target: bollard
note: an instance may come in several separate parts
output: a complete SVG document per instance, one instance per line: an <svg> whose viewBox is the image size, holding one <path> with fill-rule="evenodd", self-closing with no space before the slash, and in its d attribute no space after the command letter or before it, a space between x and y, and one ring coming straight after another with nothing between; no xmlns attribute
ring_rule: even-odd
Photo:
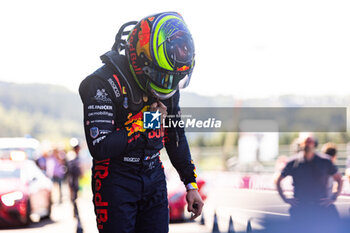
<svg viewBox="0 0 350 233"><path fill-rule="evenodd" d="M205 225L204 213L201 214L200 225Z"/></svg>
<svg viewBox="0 0 350 233"><path fill-rule="evenodd" d="M232 218L230 215L229 224L228 233L235 233L234 229L233 220L232 222Z"/></svg>
<svg viewBox="0 0 350 233"><path fill-rule="evenodd" d="M218 225L216 211L214 214L214 220L212 233L220 233Z"/></svg>
<svg viewBox="0 0 350 233"><path fill-rule="evenodd" d="M252 232L252 229L251 222L252 221L248 220L246 232L248 233Z"/></svg>

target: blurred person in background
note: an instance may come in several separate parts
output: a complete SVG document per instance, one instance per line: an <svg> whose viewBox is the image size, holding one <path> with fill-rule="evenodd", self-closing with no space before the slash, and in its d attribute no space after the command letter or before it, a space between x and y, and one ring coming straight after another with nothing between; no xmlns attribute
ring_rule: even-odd
<svg viewBox="0 0 350 233"><path fill-rule="evenodd" d="M185 134L184 129L179 126L163 129L162 124L168 114L176 116L172 121L179 121L178 113L180 113L179 101L180 95L179 89L186 87L189 83L194 66L194 45L192 37L181 15L175 12L165 12L146 17L139 21L130 22L123 25L117 34L115 43L112 50L101 56L104 65L83 81L80 86L79 91L84 107L84 119L85 135L90 152L93 158L92 181L93 197L98 230L102 232L141 232L164 233L168 232L169 216L166 181L163 166L159 157L161 148L165 147L172 164L176 169L187 190L186 199L188 206L188 211L194 213L192 220L201 214L203 202L198 192L195 168ZM144 128L144 113L148 113L150 123L154 122L158 127ZM131 31L124 30L129 26L134 26ZM126 39L122 39L124 35L129 35Z"/></svg>
<svg viewBox="0 0 350 233"><path fill-rule="evenodd" d="M46 169L47 171L46 165L47 159L49 156L49 151L45 150L47 151L43 151L42 154L36 161L37 166L46 174Z"/></svg>
<svg viewBox="0 0 350 233"><path fill-rule="evenodd" d="M321 150L328 159L335 165L337 157L337 148L335 144L331 142L327 142L329 143L324 144ZM328 189L328 196L332 198L334 186L334 180L332 176L330 178L329 176Z"/></svg>
<svg viewBox="0 0 350 233"><path fill-rule="evenodd" d="M289 159L286 155L281 155L279 156L278 156L275 162L275 167L273 176L273 180L276 181L277 181L277 180L280 175L282 171L286 165L288 163Z"/></svg>
<svg viewBox="0 0 350 233"><path fill-rule="evenodd" d="M59 199L59 203L62 203L62 182L64 178L66 170L65 163L65 154L56 147L52 150L52 154L46 159L46 174L56 185L58 189Z"/></svg>
<svg viewBox="0 0 350 233"><path fill-rule="evenodd" d="M331 142L328 142L324 144L321 150L323 154L327 156L326 158L330 159L333 164L335 164L337 159L337 148L336 144Z"/></svg>
<svg viewBox="0 0 350 233"><path fill-rule="evenodd" d="M337 232L337 228L339 219L339 215L334 203L341 191L342 187L342 178L336 166L328 159L323 158L315 152L317 141L313 136L309 136L300 140L300 145L301 151L290 160L282 171L276 182L278 192L283 201L291 205L290 211L291 221L291 226L295 232L323 232L321 233ZM294 189L294 197L288 199L281 188L281 181L288 176L292 176ZM333 177L334 181L338 183L337 191L330 196L327 194L329 177Z"/></svg>
<svg viewBox="0 0 350 233"><path fill-rule="evenodd" d="M72 202L74 209L74 217L78 217L78 210L76 202L77 196L78 198L79 184L79 180L82 174L80 163L79 153L80 151L80 146L79 141L75 138L70 139L70 144L72 148L72 151L67 152L67 179L70 191L71 202Z"/></svg>
<svg viewBox="0 0 350 233"><path fill-rule="evenodd" d="M348 153L347 157L346 166L345 175L349 180L350 182L350 142L348 143L347 144L347 155Z"/></svg>
<svg viewBox="0 0 350 233"><path fill-rule="evenodd" d="M37 158L36 163L39 168L46 174L47 166L46 167L47 160L51 155L52 149L52 145L50 141L46 140L45 140L41 142L40 149L40 156Z"/></svg>
<svg viewBox="0 0 350 233"><path fill-rule="evenodd" d="M292 154L296 154L300 152L301 151L300 144L300 139L298 138L296 138L291 142L290 147L290 152L291 150Z"/></svg>
<svg viewBox="0 0 350 233"><path fill-rule="evenodd" d="M350 156L348 156L346 164L346 170L345 174L348 179L350 180Z"/></svg>

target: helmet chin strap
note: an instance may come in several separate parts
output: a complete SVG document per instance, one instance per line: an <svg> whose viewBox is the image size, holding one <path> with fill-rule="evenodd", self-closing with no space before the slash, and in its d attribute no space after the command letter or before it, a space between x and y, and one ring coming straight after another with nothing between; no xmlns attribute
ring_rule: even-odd
<svg viewBox="0 0 350 233"><path fill-rule="evenodd" d="M148 83L147 87L149 88L147 88L156 99L160 100L164 100L169 98L173 96L176 92L178 88L175 89L169 93L165 94L161 94L153 89L152 87L151 89Z"/></svg>

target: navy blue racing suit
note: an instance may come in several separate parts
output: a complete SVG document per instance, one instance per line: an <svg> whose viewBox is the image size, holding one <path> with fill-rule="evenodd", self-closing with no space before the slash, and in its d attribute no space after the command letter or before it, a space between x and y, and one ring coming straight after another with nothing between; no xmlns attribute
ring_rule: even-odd
<svg viewBox="0 0 350 233"><path fill-rule="evenodd" d="M123 56L117 58L118 67L123 70L123 74L109 65L104 65L81 82L79 91L84 107L84 122L85 134L89 150L93 158L92 179L93 200L98 228L99 232L137 232L168 233L168 221L169 223L167 192L163 165L159 157L160 151L164 146L173 165L179 173L181 179L185 185L196 183L195 167L192 160L184 129L178 128L157 129L153 130L143 128L143 112L149 110L149 106L157 100L152 97L142 94L141 102L135 105L131 100L130 91L127 87L131 82L134 92L143 93L140 88L136 85ZM179 112L179 90L175 95L169 99L162 101L167 107L168 114L175 114ZM127 81L120 76L127 77Z"/></svg>

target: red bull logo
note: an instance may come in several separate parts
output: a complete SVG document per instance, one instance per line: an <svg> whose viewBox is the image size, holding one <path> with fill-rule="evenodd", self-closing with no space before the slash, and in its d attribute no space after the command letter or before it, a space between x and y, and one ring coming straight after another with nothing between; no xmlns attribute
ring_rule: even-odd
<svg viewBox="0 0 350 233"><path fill-rule="evenodd" d="M191 67L184 65L183 67L177 68L177 71L185 71L189 69Z"/></svg>
<svg viewBox="0 0 350 233"><path fill-rule="evenodd" d="M93 172L94 174L93 178L95 188L94 193L94 197L93 199L96 211L96 215L97 225L98 229L103 229L104 225L108 220L108 211L107 211L109 203L107 201L103 200L101 191L103 184L103 180L107 178L109 173L108 170L110 159L105 159L107 160L98 161L94 161L95 164Z"/></svg>
<svg viewBox="0 0 350 233"><path fill-rule="evenodd" d="M137 132L145 132L146 129L143 128L143 112L148 111L149 107L150 106L144 106L141 111L134 115L130 114L129 113L128 119L124 124L126 129L128 132L128 136L130 136Z"/></svg>

